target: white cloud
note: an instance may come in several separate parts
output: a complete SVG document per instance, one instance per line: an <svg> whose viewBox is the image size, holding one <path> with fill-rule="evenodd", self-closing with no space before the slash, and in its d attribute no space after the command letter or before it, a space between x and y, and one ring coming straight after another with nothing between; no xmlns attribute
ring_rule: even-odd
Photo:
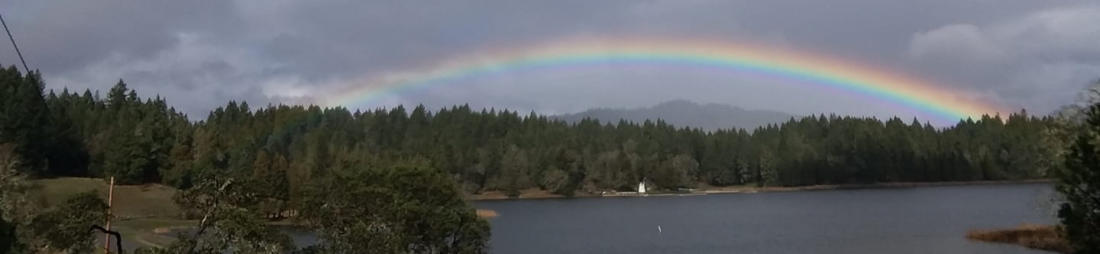
<svg viewBox="0 0 1100 254"><path fill-rule="evenodd" d="M269 79L260 86L264 95L268 97L277 98L283 98L296 99L308 97L313 94L311 86L316 85L307 83L296 77L282 77Z"/></svg>
<svg viewBox="0 0 1100 254"><path fill-rule="evenodd" d="M1006 52L996 42L991 40L979 27L969 24L955 24L946 26L930 31L916 34L912 40L908 52L909 56L918 59L946 59L954 61L981 62L1002 61L1008 57Z"/></svg>
<svg viewBox="0 0 1100 254"><path fill-rule="evenodd" d="M928 71L957 82L968 83L982 92L995 94L1002 103L1014 107L1022 107L1039 112L1054 110L1090 81L1100 77L1100 5L1079 6L1056 8L1038 11L1019 17L981 25L967 24L951 24L927 31L914 34L910 40L907 57Z"/></svg>

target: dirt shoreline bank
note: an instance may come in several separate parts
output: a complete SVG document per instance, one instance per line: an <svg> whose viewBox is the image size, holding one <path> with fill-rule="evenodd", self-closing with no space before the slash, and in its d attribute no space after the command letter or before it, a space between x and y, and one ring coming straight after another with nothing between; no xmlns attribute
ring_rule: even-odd
<svg viewBox="0 0 1100 254"><path fill-rule="evenodd" d="M577 193L571 197L551 193L545 190L533 189L522 190L518 197L511 197L501 192L493 191L476 194L467 194L465 198L471 201L510 200L525 199L554 199L577 198L602 198L635 197L676 196L687 196L721 194L743 194L773 192L813 191L836 190L909 188L976 185L1023 184L1052 183L1053 179L1031 179L1027 180L981 181L931 182L899 182L864 184L820 185L798 186L790 187L776 186L764 187L746 186L704 187L685 192L654 192L643 194L628 192L582 193Z"/></svg>
<svg viewBox="0 0 1100 254"><path fill-rule="evenodd" d="M973 241L1019 245L1027 248L1050 251L1060 253L1071 253L1072 249L1069 244L1062 236L1061 230L1058 226L1050 225L1029 225L1025 224L1015 228L987 230L972 230L966 234L966 238Z"/></svg>

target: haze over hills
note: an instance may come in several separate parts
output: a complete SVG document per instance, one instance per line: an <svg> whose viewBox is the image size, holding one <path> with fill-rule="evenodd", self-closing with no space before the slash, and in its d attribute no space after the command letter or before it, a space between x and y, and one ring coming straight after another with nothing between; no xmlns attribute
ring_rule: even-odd
<svg viewBox="0 0 1100 254"><path fill-rule="evenodd" d="M701 104L686 100L672 100L649 107L629 109L616 109L602 108L590 109L579 113L559 115L554 118L572 122L579 121L587 117L613 123L621 119L641 123L648 119L653 120L661 119L670 124L677 126L687 126L700 128L707 130L728 129L732 127L750 129L769 124L784 122L793 116L783 112L763 110L749 110L723 104L711 103Z"/></svg>

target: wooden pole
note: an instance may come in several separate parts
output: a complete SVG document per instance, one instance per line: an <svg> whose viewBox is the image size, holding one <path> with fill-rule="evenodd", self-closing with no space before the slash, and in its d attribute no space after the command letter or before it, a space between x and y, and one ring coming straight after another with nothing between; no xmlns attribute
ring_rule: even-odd
<svg viewBox="0 0 1100 254"><path fill-rule="evenodd" d="M108 194L107 206L106 217L105 230L109 231L111 227L111 216L112 218L111 210L113 198L114 181L114 177L111 177L109 185ZM104 253L109 254L110 250L111 234L105 234L105 238Z"/></svg>

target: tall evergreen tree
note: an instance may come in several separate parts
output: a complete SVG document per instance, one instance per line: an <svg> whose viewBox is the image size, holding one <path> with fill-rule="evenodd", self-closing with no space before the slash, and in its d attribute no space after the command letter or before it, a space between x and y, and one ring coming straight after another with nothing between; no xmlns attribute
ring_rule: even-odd
<svg viewBox="0 0 1100 254"><path fill-rule="evenodd" d="M1065 200L1058 211L1058 215L1061 219L1067 237L1077 253L1100 253L1100 102L1088 108L1083 132L1079 134L1070 149L1066 159L1066 167L1055 174L1058 180L1056 188Z"/></svg>
<svg viewBox="0 0 1100 254"><path fill-rule="evenodd" d="M15 145L16 151L29 174L36 175L46 175L50 143L52 139L51 134L50 114L43 95L44 86L39 73L35 72L23 75L15 66L0 70L0 143L10 143Z"/></svg>

